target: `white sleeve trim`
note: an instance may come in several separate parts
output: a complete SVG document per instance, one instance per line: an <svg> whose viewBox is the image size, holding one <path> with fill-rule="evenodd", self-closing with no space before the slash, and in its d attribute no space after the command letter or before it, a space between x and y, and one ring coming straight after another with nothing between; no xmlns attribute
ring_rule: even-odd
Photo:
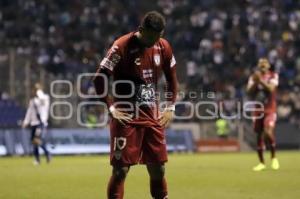
<svg viewBox="0 0 300 199"><path fill-rule="evenodd" d="M270 83L274 85L274 86L278 86L279 84L279 78L278 74L275 74L273 78L270 79Z"/></svg>
<svg viewBox="0 0 300 199"><path fill-rule="evenodd" d="M248 89L254 85L254 82L252 76L251 76L248 81L247 87Z"/></svg>
<svg viewBox="0 0 300 199"><path fill-rule="evenodd" d="M100 63L100 67L101 67L104 68L102 67L109 69L107 70L113 71L115 66L120 62L121 58L121 57L118 53L117 51L118 47L119 46L113 46L106 57L104 58L103 59Z"/></svg>
<svg viewBox="0 0 300 199"><path fill-rule="evenodd" d="M174 56L175 55L172 55L171 62L170 61L170 65L171 69L175 64L176 66L176 60Z"/></svg>
<svg viewBox="0 0 300 199"><path fill-rule="evenodd" d="M108 69L111 71L113 71L114 67L114 65L112 61L111 61L107 58L103 58L103 59L100 64L100 66Z"/></svg>

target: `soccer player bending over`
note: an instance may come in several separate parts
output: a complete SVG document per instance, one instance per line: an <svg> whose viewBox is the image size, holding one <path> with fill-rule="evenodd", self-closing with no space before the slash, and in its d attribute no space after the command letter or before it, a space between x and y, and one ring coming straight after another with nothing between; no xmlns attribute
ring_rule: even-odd
<svg viewBox="0 0 300 199"><path fill-rule="evenodd" d="M275 155L275 150L276 145L275 140L274 129L276 121L276 90L279 83L279 79L278 74L270 70L270 65L269 61L265 58L261 58L258 62L258 70L251 75L248 81L247 90L248 94L252 97L254 101L259 102L263 105L264 109L260 111L258 110L253 113L254 129L257 135L257 151L260 163L252 169L255 171L261 171L266 169L265 163L263 155L263 151L265 147L265 142L269 145L271 153L271 158L272 160L271 165L272 169L276 170L279 169L279 164L278 160Z"/></svg>
<svg viewBox="0 0 300 199"><path fill-rule="evenodd" d="M95 75L94 80L96 91L99 96L107 91L108 83L103 76L107 77L112 76L114 81L119 83L114 87L113 100L106 94L102 95L100 100L106 103L109 109L112 118L110 123L111 143L111 150L110 157L112 168L112 175L108 184L107 195L108 199L122 199L124 192L124 182L127 174L131 166L140 163L146 165L150 178L150 190L151 194L154 199L168 199L167 185L165 178L165 169L164 165L167 160L167 154L164 128L168 125L174 115L176 94L177 90L176 62L169 44L165 39L161 38L163 34L165 26L165 19L160 13L153 11L147 13L144 17L139 27L138 31L129 33L120 37L115 41L105 57L101 62L99 67ZM167 83L167 90L166 101L168 101L166 108L160 113L158 102L156 95L158 80L163 72Z"/></svg>

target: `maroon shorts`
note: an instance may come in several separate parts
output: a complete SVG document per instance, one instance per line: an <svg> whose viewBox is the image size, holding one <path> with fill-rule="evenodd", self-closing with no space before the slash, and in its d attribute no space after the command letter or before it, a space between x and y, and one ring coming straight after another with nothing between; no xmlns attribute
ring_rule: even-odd
<svg viewBox="0 0 300 199"><path fill-rule="evenodd" d="M256 133L260 133L265 129L263 128L270 127L275 128L275 124L277 119L277 114L272 112L273 113L264 113L264 116L261 118L253 119L254 121L254 130Z"/></svg>
<svg viewBox="0 0 300 199"><path fill-rule="evenodd" d="M143 126L136 126L128 125L124 126L114 119L112 119L110 124L111 144L111 151L110 155L111 165L118 166L127 166L137 164L139 163L144 164L164 164L167 160L167 155L166 142L164 128L159 126L151 126L147 127Z"/></svg>

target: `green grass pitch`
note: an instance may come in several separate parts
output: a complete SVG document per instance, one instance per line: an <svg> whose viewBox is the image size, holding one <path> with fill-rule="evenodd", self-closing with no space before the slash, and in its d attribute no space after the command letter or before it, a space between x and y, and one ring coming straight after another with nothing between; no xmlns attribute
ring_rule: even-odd
<svg viewBox="0 0 300 199"><path fill-rule="evenodd" d="M255 153L235 153L213 154L177 154L169 155L169 161L167 165L166 175L168 182L170 199L296 199L300 198L300 152L279 152L278 155L281 165L281 169L277 171L269 169L265 171L257 173L250 170L257 162L257 158ZM106 185L111 171L108 160L108 156L74 156L72 157L54 157L53 162L49 165L43 164L37 167L32 165L32 159L28 157L24 158L0 158L0 199L106 199ZM136 166L132 167L127 179L125 187L125 199L150 199L148 181L148 177L144 166ZM269 165L269 154L266 154L267 164Z"/></svg>

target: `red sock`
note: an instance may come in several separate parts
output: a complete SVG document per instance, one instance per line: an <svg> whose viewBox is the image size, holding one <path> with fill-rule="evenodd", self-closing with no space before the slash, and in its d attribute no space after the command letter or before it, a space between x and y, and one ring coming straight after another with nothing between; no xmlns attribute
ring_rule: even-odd
<svg viewBox="0 0 300 199"><path fill-rule="evenodd" d="M276 146L275 137L272 133L272 135L268 135L268 139L270 144L271 158L275 158L276 154Z"/></svg>
<svg viewBox="0 0 300 199"><path fill-rule="evenodd" d="M257 143L257 151L259 159L260 162L264 164L264 159L263 155L264 147L264 139L260 136L258 134Z"/></svg>
<svg viewBox="0 0 300 199"><path fill-rule="evenodd" d="M259 157L259 161L264 164L263 150L264 149L259 149L261 148L257 149L258 157Z"/></svg>
<svg viewBox="0 0 300 199"><path fill-rule="evenodd" d="M168 199L167 186L167 184L165 178L160 179L162 180L151 180L150 178L150 188L151 194L154 199Z"/></svg>
<svg viewBox="0 0 300 199"><path fill-rule="evenodd" d="M124 186L125 178L121 179L117 179L116 177L112 176L111 177L108 186L107 191L108 199L123 199L124 191Z"/></svg>

